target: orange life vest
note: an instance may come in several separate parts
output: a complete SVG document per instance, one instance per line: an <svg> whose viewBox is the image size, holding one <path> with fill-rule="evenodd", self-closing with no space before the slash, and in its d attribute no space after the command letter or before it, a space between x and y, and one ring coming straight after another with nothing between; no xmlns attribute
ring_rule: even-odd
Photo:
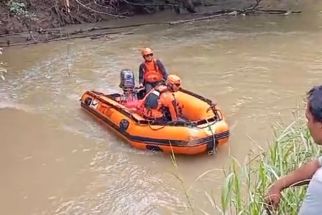
<svg viewBox="0 0 322 215"><path fill-rule="evenodd" d="M156 88L150 91L150 92L144 99L143 106L144 104L143 110L143 114L145 117L153 119L168 118L170 117L173 121L177 119L177 108L176 101L172 93L168 91L167 87L165 86L160 86ZM165 115L170 115L168 116Z"/></svg>
<svg viewBox="0 0 322 215"><path fill-rule="evenodd" d="M157 64L156 60L153 60L149 62L146 61L144 64L144 74L143 76L145 81L149 83L152 83L157 82L162 80L163 78L162 74Z"/></svg>

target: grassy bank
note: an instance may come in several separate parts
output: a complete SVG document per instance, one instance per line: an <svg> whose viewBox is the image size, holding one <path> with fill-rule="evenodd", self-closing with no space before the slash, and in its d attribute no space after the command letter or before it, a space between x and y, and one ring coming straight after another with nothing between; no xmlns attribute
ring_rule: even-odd
<svg viewBox="0 0 322 215"><path fill-rule="evenodd" d="M277 211L267 211L264 201L265 193L267 192L269 185L279 177L286 174L301 165L307 161L317 157L321 154L321 150L313 141L309 133L303 120L296 120L286 128L279 127L277 130L279 131L276 136L275 141L270 147L267 152L263 152L259 154L250 156L247 162L243 164L238 163L236 160L232 159L230 170L226 175L225 185L222 190L221 197L221 209L222 214L235 214L252 215L273 214L286 215L297 214L299 208L305 194L307 186L289 188L283 191L280 205Z"/></svg>

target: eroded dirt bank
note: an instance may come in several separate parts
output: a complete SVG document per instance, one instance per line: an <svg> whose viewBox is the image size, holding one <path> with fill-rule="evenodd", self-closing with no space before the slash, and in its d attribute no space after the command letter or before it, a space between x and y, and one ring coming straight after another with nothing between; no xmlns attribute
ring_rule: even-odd
<svg viewBox="0 0 322 215"><path fill-rule="evenodd" d="M249 15L257 13L272 13L285 14L291 9L290 5L281 1L276 2L271 0L243 0L197 1L165 0L152 4L142 0L135 3L124 0L112 0L108 1L98 0L58 0L54 1L48 0L5 0L0 2L0 47L25 44L32 44L51 41L85 37L90 37L94 39L101 37L107 37L110 35L131 33L131 28L144 25L159 24L171 25L172 24L178 24L187 20L195 20L213 18L224 15L234 16L239 15ZM266 11L262 9L267 9L276 8L279 10L271 11Z"/></svg>

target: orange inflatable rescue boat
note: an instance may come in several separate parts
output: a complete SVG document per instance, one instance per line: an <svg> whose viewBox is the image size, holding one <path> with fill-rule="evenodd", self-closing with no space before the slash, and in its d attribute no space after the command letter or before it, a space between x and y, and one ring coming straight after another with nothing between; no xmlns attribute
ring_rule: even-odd
<svg viewBox="0 0 322 215"><path fill-rule="evenodd" d="M138 109L140 102L137 100L143 97L142 91L137 91L135 87L134 75L131 70L125 69L121 71L121 80L120 87L124 90L122 95L117 93L106 95L102 93L94 91L86 91L80 99L82 108L101 120L102 120L121 137L131 144L134 148L166 152L180 154L193 155L207 152L212 154L219 144L223 144L228 141L229 133L229 129L222 113L212 101L185 89L181 89L174 94L180 115L181 120L175 121L170 121L166 123L151 119L147 119L140 115Z"/></svg>
<svg viewBox="0 0 322 215"><path fill-rule="evenodd" d="M182 109L181 114L185 121L169 122L165 124L144 118L132 109L125 106L119 101L123 95L116 93L107 95L100 92L92 91L86 91L80 99L82 108L104 122L117 134L131 144L135 148L146 150L162 151L168 153L192 155L203 153L211 153L215 152L218 145L226 143L229 137L229 128L222 113L212 101L194 93L184 89L180 89L175 95L176 101L180 104Z"/></svg>

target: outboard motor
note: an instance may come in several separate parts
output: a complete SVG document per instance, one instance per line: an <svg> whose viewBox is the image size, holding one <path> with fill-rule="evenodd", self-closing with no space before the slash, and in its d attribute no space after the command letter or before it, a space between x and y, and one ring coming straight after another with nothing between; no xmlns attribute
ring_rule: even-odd
<svg viewBox="0 0 322 215"><path fill-rule="evenodd" d="M138 100L137 99L137 96L135 90L135 84L134 73L129 69L123 69L122 71L121 69L120 77L121 81L119 86L121 87L123 91L123 95L121 98L121 102L124 103L125 103Z"/></svg>
<svg viewBox="0 0 322 215"><path fill-rule="evenodd" d="M129 88L134 89L135 85L135 81L133 72L129 69L123 69L122 71L121 69L120 78L121 82L119 86L124 90L125 89Z"/></svg>

